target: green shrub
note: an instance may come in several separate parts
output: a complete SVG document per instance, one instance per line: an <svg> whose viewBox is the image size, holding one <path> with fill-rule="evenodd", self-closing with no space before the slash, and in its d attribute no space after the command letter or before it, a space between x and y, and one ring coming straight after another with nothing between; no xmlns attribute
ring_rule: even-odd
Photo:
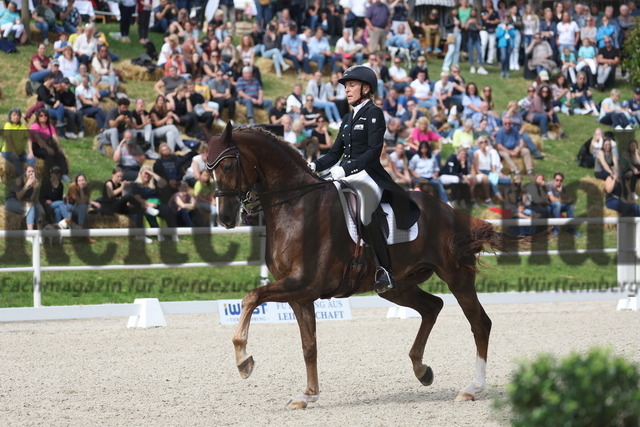
<svg viewBox="0 0 640 427"><path fill-rule="evenodd" d="M633 29L630 30L628 36L625 40L622 49L621 55L623 67L627 69L629 73L631 84L637 87L640 86L640 20L636 17L636 22Z"/></svg>
<svg viewBox="0 0 640 427"><path fill-rule="evenodd" d="M505 405L513 411L511 421L514 426L578 426L582 427L623 426L640 426L640 377L637 366L620 357L612 356L609 350L593 348L586 355L574 353L560 360L548 355L542 355L532 362L522 362L507 387L507 401L496 400L498 408Z"/></svg>

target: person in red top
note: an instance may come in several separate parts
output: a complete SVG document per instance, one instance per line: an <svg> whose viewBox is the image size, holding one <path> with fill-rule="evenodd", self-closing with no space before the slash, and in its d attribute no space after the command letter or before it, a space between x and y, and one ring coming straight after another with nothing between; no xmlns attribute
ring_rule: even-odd
<svg viewBox="0 0 640 427"><path fill-rule="evenodd" d="M49 64L52 58L46 55L46 46L41 43L38 47L37 53L31 57L30 64L29 79L34 82L38 82L42 83L44 81L44 77L51 71L49 68Z"/></svg>

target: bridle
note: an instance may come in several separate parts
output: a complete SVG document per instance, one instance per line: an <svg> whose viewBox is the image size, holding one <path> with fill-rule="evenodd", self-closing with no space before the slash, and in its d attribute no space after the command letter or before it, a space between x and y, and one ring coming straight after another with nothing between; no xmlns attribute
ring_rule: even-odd
<svg viewBox="0 0 640 427"><path fill-rule="evenodd" d="M260 169L238 149L237 145L232 140L231 145L222 151L212 163L205 162L206 167L212 171L224 160L229 159L235 159L239 170L236 180L236 186L237 190L228 189L228 190L223 189L214 191L215 197L236 197L243 211L248 215L252 215L267 208L283 204L307 194L328 184L333 182L333 180L324 180L313 183L290 188L268 191L264 191L258 194L249 186L243 190L242 185L243 177L246 185L246 180L242 163L243 158L252 166L258 176L264 179L264 175ZM275 194L296 191L302 190L302 191L266 206L258 202L257 208L253 208L259 200L259 195Z"/></svg>

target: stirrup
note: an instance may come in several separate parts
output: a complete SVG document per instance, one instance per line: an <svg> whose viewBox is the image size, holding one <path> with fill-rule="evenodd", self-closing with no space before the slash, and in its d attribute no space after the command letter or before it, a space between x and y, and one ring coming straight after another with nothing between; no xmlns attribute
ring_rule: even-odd
<svg viewBox="0 0 640 427"><path fill-rule="evenodd" d="M390 290L394 288L394 281L391 274L386 269L382 267L378 267L375 274L375 279L374 288L377 293L381 294Z"/></svg>

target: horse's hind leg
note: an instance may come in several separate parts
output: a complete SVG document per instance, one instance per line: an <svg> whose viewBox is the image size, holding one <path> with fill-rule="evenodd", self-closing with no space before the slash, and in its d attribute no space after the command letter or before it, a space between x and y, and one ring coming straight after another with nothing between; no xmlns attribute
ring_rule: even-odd
<svg viewBox="0 0 640 427"><path fill-rule="evenodd" d="M317 350L316 327L315 310L313 300L306 302L289 302L296 316L300 331L304 359L306 367L307 377L307 387L303 394L298 395L292 398L287 405L287 409L303 409L307 407L307 404L317 401L319 397L319 387L317 363Z"/></svg>
<svg viewBox="0 0 640 427"><path fill-rule="evenodd" d="M457 300L465 316L469 322L473 333L477 351L476 360L476 366L474 378L457 396L455 400L462 401L474 400L477 395L485 389L486 385L486 364L488 352L488 345L490 332L492 323L478 299L477 293L475 289L475 273L463 268L459 268L456 270L452 270L451 276L437 272L440 277L448 284L450 289Z"/></svg>
<svg viewBox="0 0 640 427"><path fill-rule="evenodd" d="M409 353L415 375L422 384L426 386L431 385L434 377L432 369L427 365L423 363L423 356L427 340L436 321L437 317L443 306L443 302L441 298L430 294L422 290L416 285L404 285L399 283L396 287L397 291L383 293L380 296L399 305L411 308L417 311L421 315L422 319L418 332Z"/></svg>

